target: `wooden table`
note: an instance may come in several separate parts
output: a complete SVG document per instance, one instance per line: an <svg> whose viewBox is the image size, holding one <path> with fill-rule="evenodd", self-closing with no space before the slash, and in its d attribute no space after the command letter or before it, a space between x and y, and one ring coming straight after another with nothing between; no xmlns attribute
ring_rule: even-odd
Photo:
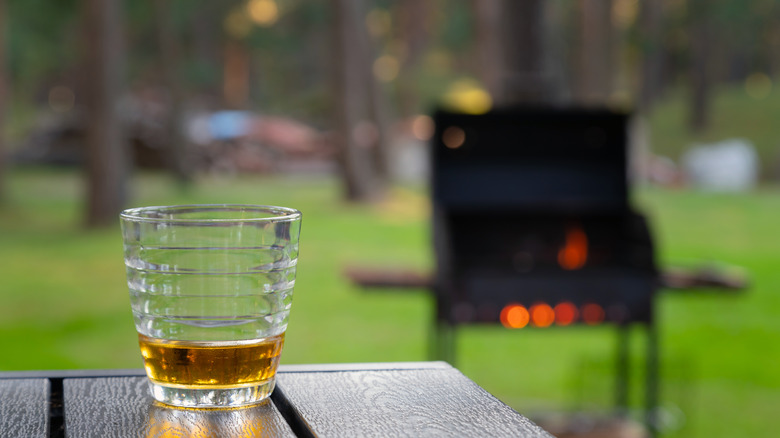
<svg viewBox="0 0 780 438"><path fill-rule="evenodd" d="M220 437L396 437L400 436L537 437L552 437L548 433L491 395L445 362L411 362L403 363L294 365L280 367L276 389L268 402L248 408L217 410L175 409L155 402L149 394L143 370L0 372L0 437Z"/></svg>

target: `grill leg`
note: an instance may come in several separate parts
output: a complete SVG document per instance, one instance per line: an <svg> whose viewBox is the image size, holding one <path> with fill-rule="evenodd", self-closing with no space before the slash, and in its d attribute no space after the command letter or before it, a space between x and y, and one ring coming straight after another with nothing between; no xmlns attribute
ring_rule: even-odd
<svg viewBox="0 0 780 438"><path fill-rule="evenodd" d="M629 364L630 326L626 324L620 324L617 328L616 371L615 394L615 402L618 416L623 417L628 416L629 406Z"/></svg>

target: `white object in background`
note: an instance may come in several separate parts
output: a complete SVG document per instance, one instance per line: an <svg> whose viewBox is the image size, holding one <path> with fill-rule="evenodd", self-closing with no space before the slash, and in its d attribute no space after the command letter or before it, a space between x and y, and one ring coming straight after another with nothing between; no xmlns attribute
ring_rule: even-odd
<svg viewBox="0 0 780 438"><path fill-rule="evenodd" d="M730 139L717 143L694 146L684 154L682 158L683 167L690 183L699 189L713 191L736 192L748 191L756 185L758 177L759 165L759 160L752 143L744 139Z"/></svg>

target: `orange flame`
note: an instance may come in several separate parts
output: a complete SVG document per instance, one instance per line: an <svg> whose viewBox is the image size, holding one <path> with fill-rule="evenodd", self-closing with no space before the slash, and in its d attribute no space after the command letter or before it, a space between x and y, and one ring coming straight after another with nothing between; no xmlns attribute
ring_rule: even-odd
<svg viewBox="0 0 780 438"><path fill-rule="evenodd" d="M559 264L563 269L570 270L576 270L582 268L586 263L588 255L588 240L586 235L580 227L576 226L568 229L566 233L566 240L564 246L558 251L558 260Z"/></svg>
<svg viewBox="0 0 780 438"><path fill-rule="evenodd" d="M538 303L531 307L530 311L531 319L534 325L538 327L548 327L553 323L555 319L555 315L554 311L552 307L545 303Z"/></svg>
<svg viewBox="0 0 780 438"><path fill-rule="evenodd" d="M582 309L582 314L584 322L589 325L594 325L599 324L604 321L605 315L604 309L599 305L594 303L590 303L584 305Z"/></svg>
<svg viewBox="0 0 780 438"><path fill-rule="evenodd" d="M529 323L530 315L527 309L522 305L515 303L511 303L503 308L500 315L500 320L503 325L508 328L523 328Z"/></svg>
<svg viewBox="0 0 780 438"><path fill-rule="evenodd" d="M572 324L578 317L578 312L577 308L573 303L569 302L561 302L554 307L555 321L558 325L565 326Z"/></svg>

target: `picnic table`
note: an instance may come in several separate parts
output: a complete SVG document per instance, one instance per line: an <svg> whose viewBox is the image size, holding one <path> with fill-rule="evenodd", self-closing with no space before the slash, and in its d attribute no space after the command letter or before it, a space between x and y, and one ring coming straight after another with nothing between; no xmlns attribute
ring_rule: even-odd
<svg viewBox="0 0 780 438"><path fill-rule="evenodd" d="M552 437L547 432L496 398L445 362L402 362L396 363L286 365L280 366L276 388L269 400L261 404L245 408L206 410L172 408L154 401L149 394L144 370L97 370L0 372L0 437L217 437L337 437L378 436Z"/></svg>

